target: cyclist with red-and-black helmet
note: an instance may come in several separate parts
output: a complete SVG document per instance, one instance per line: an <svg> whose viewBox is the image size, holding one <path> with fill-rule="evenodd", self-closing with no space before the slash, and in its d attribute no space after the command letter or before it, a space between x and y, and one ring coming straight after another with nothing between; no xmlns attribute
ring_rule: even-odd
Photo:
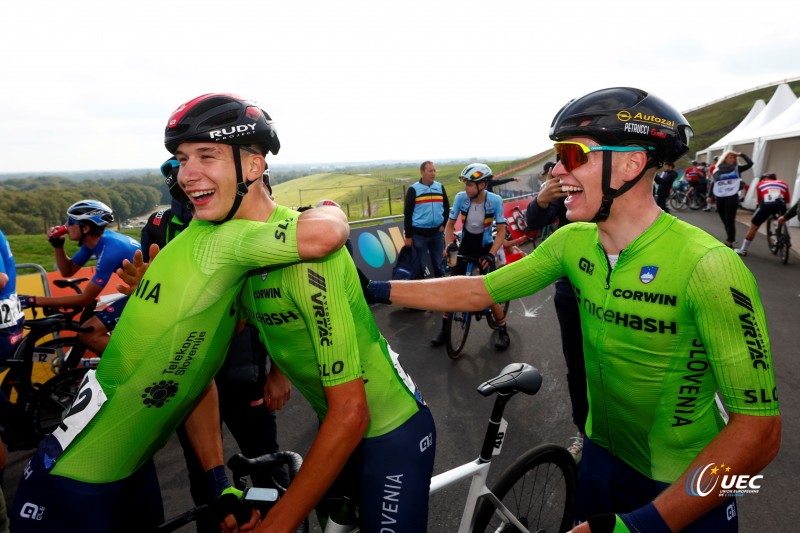
<svg viewBox="0 0 800 533"><path fill-rule="evenodd" d="M493 302L514 300L540 290L567 274L578 299L584 345L589 411L581 463L576 517L581 523L575 532L642 531L735 531L738 527L736 492L722 490L718 480L723 476L754 476L774 458L780 446L781 422L766 320L755 279L737 255L714 237L661 211L652 195L654 174L661 164L686 154L692 129L680 113L658 97L636 88L618 87L596 91L571 101L556 114L549 132L559 161L553 170L567 196L565 203L570 224L559 229L526 257L485 276L417 281L369 282L368 291L377 302L433 310L454 306L477 310ZM715 393L719 388L731 418L726 426L715 404Z"/></svg>
<svg viewBox="0 0 800 533"><path fill-rule="evenodd" d="M221 365L235 328L239 293L247 273L252 269L320 258L342 246L349 233L346 218L340 209L321 207L292 219L275 216L276 209L262 180L268 152L277 153L280 146L271 119L257 104L230 94L206 94L181 105L171 116L165 132L165 147L176 156L181 167L175 177L171 172L167 179L171 194L192 208L194 219L150 264L128 302L98 368L87 373L77 397L58 429L44 439L26 469L14 500L13 531L150 531L163 521L163 510L152 455L163 446L188 414L187 429L207 478L211 497L224 502L238 500L225 474L218 408L212 379ZM226 528L235 528L233 516L226 516ZM144 269L138 252L133 266Z"/></svg>

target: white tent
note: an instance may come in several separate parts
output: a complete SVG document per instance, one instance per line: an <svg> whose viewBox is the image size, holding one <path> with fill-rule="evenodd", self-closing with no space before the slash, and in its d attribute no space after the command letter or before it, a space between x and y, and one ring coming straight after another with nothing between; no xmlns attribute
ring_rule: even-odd
<svg viewBox="0 0 800 533"><path fill-rule="evenodd" d="M779 84L770 102L754 115L756 108L761 107L757 101L746 118L731 132L707 148L697 153L699 158L703 153L708 159L715 151L733 150L750 154L754 162L752 169L744 173L743 178L752 184L742 205L753 210L756 206L756 186L761 175L767 172L773 172L789 183L793 193L793 202L800 198L800 102L787 84ZM793 220L792 225L800 225L799 220Z"/></svg>

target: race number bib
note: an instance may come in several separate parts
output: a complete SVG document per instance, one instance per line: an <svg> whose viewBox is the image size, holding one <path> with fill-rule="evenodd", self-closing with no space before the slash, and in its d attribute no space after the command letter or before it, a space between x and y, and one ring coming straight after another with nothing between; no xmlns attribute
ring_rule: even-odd
<svg viewBox="0 0 800 533"><path fill-rule="evenodd" d="M12 294L9 298L0 300L0 329L3 329L17 325L24 315L19 305L18 299L16 294Z"/></svg>
<svg viewBox="0 0 800 533"><path fill-rule="evenodd" d="M105 394L96 378L96 371L92 369L86 373L75 399L65 414L63 420L52 434L61 446L62 450L66 450L68 446L74 439L88 424L98 412L107 399Z"/></svg>
<svg viewBox="0 0 800 533"><path fill-rule="evenodd" d="M421 395L418 391L416 385L402 367L399 361L399 354L393 351L387 341L387 348L393 363L395 369L398 375L412 394L414 394L421 403L425 404L424 400L422 400Z"/></svg>
<svg viewBox="0 0 800 533"><path fill-rule="evenodd" d="M780 191L775 190L770 188L764 196L764 202L769 203L773 203L785 200L784 199Z"/></svg>
<svg viewBox="0 0 800 533"><path fill-rule="evenodd" d="M735 195L739 193L741 179L737 176L730 179L721 179L713 183L713 193L715 197L727 197Z"/></svg>

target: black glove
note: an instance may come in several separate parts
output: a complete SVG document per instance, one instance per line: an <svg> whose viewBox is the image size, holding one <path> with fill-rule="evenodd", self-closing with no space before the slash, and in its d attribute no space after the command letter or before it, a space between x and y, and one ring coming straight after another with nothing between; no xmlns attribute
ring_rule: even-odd
<svg viewBox="0 0 800 533"><path fill-rule="evenodd" d="M362 292L368 304L380 303L385 304L391 304L390 296L391 288L390 282L384 281L370 281L363 272L357 268L359 279L361 284Z"/></svg>
<svg viewBox="0 0 800 533"><path fill-rule="evenodd" d="M489 272L493 271L496 266L495 260L495 256L491 254L484 254L479 258L479 262L481 266L484 271Z"/></svg>
<svg viewBox="0 0 800 533"><path fill-rule="evenodd" d="M52 237L48 238L48 241L53 248L63 248L63 247L65 243L65 239L64 238L59 236L60 237Z"/></svg>

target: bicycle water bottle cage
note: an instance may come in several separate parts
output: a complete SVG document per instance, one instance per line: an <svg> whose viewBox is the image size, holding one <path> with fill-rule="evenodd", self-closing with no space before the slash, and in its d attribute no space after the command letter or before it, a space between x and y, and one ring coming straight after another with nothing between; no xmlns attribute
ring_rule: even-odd
<svg viewBox="0 0 800 533"><path fill-rule="evenodd" d="M511 393L522 392L529 395L533 395L537 393L541 387L542 383L542 377L538 369L530 365L523 363L513 363L503 368L499 375L481 384L477 389L480 394L487 397L493 393Z"/></svg>

